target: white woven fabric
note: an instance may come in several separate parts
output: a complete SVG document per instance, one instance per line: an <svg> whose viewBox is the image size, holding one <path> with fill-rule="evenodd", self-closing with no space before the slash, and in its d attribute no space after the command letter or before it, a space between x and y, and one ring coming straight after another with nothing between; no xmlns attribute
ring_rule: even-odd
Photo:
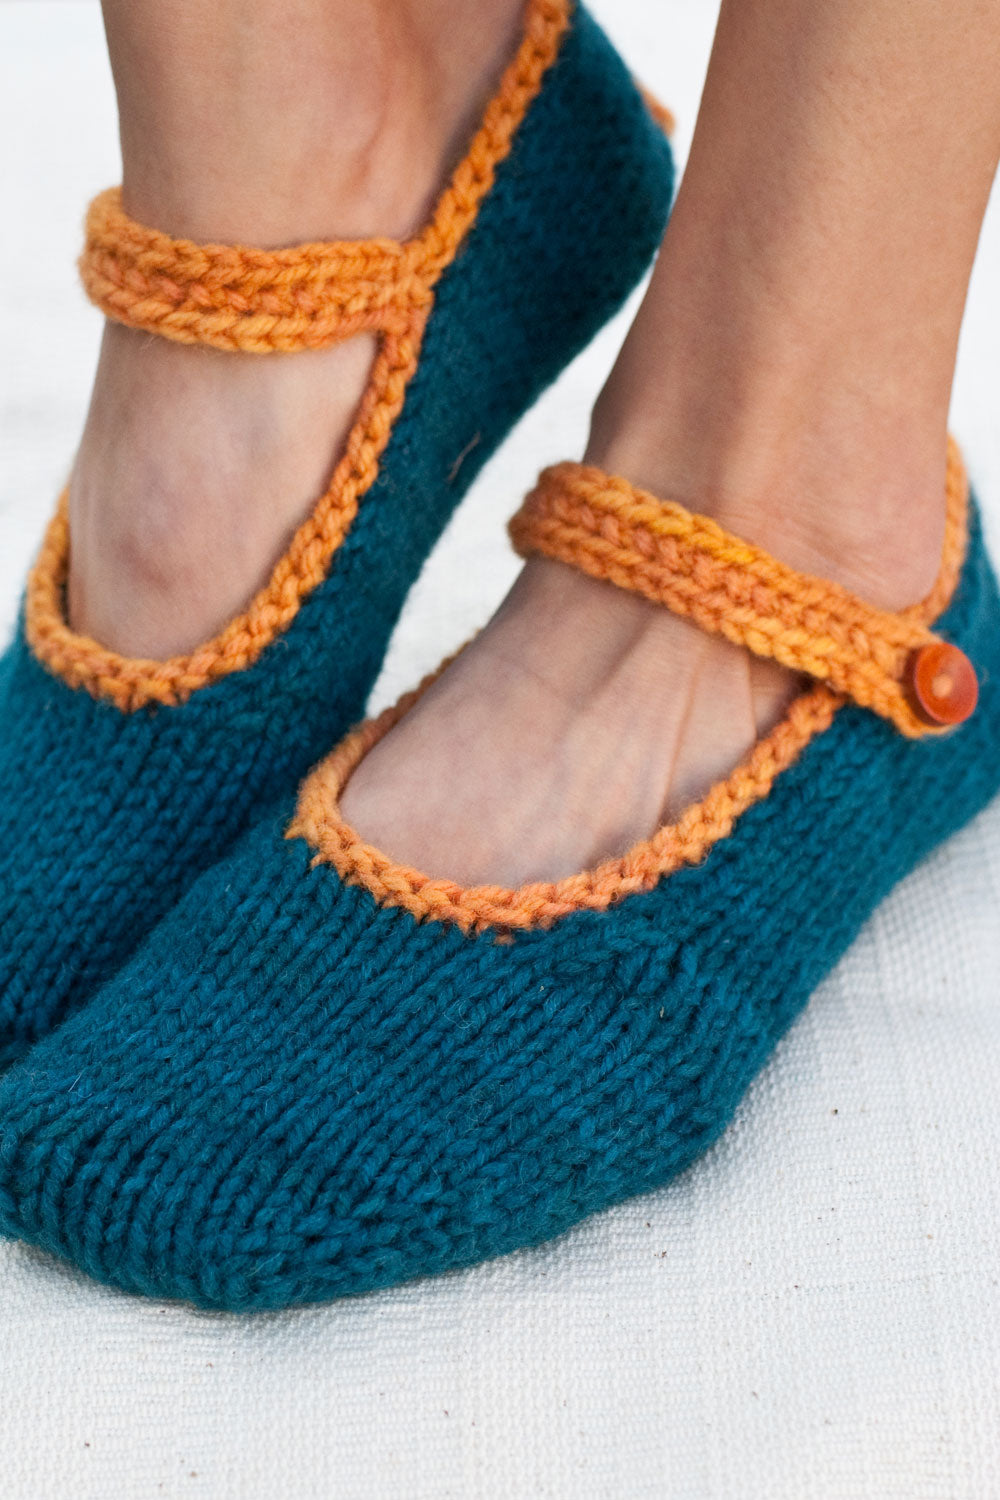
<svg viewBox="0 0 1000 1500"><path fill-rule="evenodd" d="M473 1271L326 1309L253 1319L213 1316L116 1295L20 1245L0 1244L0 1494L7 1500L206 1496L214 1500L381 1500L386 1497L727 1500L995 1500L1000 1492L1000 805L914 874L884 907L781 1048L720 1145L670 1188L594 1219L554 1245ZM112 101L95 3L0 5L0 191L8 224L0 250L0 632L12 621L20 578L77 438L100 324L75 288L72 269L84 199L117 175ZM433 560L398 635L378 696L391 697L483 618L513 572L501 524L541 462L578 452L588 406L621 334L621 325L572 369L495 462ZM1000 362L1000 223L994 215L980 258L958 383L955 422L1000 529L1000 427L994 414ZM694 0L607 0L596 7L660 93L692 120L714 17Z"/></svg>

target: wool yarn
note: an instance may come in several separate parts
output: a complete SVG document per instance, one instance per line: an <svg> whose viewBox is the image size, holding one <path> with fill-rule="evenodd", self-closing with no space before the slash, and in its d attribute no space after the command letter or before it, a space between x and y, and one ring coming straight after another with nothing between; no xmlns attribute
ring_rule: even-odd
<svg viewBox="0 0 1000 1500"><path fill-rule="evenodd" d="M472 894L391 865L368 866L313 776L307 780L290 828L287 811L264 819L188 892L109 985L0 1081L0 1228L66 1258L96 1278L127 1290L234 1310L275 1308L340 1297L475 1263L552 1237L593 1212L669 1181L721 1133L757 1070L878 903L921 858L978 812L1000 787L1000 599L975 508L963 495L938 585L924 610L938 640L961 649L980 678L979 706L957 729L917 736L822 684L803 696L808 729L784 764L754 760L722 788L756 787L691 859L666 839L658 873L623 859L611 894L583 876L555 887L473 893L494 909L465 923ZM344 771L336 750L316 776Z"/></svg>
<svg viewBox="0 0 1000 1500"><path fill-rule="evenodd" d="M331 486L256 599L214 642L168 662L129 661L72 632L64 617L69 524L63 503L50 526L29 583L15 639L0 660L0 1063L14 1061L107 980L193 881L269 808L291 798L301 776L361 713L403 602L427 554L479 469L526 408L617 308L645 270L661 236L673 187L669 144L616 52L586 10L562 0L529 0L521 46L424 232L406 245L383 241L266 251L176 241L127 219L113 191L92 206L82 267L86 288L109 316L184 342L192 339L265 357L270 350L314 347L366 327L380 338L369 390Z"/></svg>

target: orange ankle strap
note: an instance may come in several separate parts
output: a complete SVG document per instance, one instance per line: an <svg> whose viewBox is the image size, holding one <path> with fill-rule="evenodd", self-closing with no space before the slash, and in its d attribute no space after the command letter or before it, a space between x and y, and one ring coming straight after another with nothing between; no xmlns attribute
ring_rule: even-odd
<svg viewBox="0 0 1000 1500"><path fill-rule="evenodd" d="M547 469L509 526L514 546L523 557L538 552L643 595L707 630L816 679L894 723L909 738L961 723L976 708L977 686L974 668L961 651L933 634L928 627L950 597L964 556L968 486L959 450L950 443L947 482L947 529L942 569L932 594L923 604L898 614L877 610L838 585L800 573L706 519L589 466L567 462Z"/></svg>
<svg viewBox="0 0 1000 1500"><path fill-rule="evenodd" d="M80 261L81 279L89 297L110 319L178 341L246 352L285 352L324 347L363 331L399 331L431 298L431 281L412 247L391 241L317 243L270 251L241 246L199 245L138 224L122 210L120 189L108 189L93 200L87 215L85 248Z"/></svg>
<svg viewBox="0 0 1000 1500"><path fill-rule="evenodd" d="M180 342L255 353L284 352L320 348L368 330L400 335L413 329L429 308L434 286L471 227L519 125L556 57L571 20L572 0L527 0L522 38L465 156L461 159L423 232L405 243L388 239L320 242L270 251L243 246L199 245L141 225L124 213L118 188L100 193L89 208L80 272L87 295L112 320Z"/></svg>

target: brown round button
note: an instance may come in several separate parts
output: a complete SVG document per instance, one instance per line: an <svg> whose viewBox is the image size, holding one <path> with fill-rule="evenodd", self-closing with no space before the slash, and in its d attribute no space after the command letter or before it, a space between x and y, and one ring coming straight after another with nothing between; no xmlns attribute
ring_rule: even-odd
<svg viewBox="0 0 1000 1500"><path fill-rule="evenodd" d="M920 714L929 724L943 726L957 725L969 718L975 709L978 699L978 680L974 667L964 652L950 643L938 641L919 648L911 659L910 676L914 697Z"/></svg>

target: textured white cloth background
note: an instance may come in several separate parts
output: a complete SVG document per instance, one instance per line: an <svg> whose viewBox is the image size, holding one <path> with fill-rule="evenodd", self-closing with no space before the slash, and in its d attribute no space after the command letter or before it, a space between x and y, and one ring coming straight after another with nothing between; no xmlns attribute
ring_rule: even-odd
<svg viewBox="0 0 1000 1500"><path fill-rule="evenodd" d="M1000 1495L1000 805L993 808L896 891L785 1042L721 1144L672 1187L594 1219L554 1245L473 1271L330 1308L254 1319L208 1315L108 1292L24 1246L0 1243L0 1496L7 1500L206 1496L214 1500L567 1497L651 1497L692 1500L993 1500ZM112 95L94 0L23 0L0 5L0 328L0 634L12 622L21 577L78 438L100 325L73 280L81 213L89 193L118 178ZM502 522L542 462L579 452L588 407L623 331L620 321L539 406L495 461L434 557L400 627L378 695L393 696L482 620L513 574ZM1000 218L995 211L983 243L962 355L954 415L1000 541ZM604 0L596 8L647 81L680 112L682 148L689 137L715 15L699 0Z"/></svg>

